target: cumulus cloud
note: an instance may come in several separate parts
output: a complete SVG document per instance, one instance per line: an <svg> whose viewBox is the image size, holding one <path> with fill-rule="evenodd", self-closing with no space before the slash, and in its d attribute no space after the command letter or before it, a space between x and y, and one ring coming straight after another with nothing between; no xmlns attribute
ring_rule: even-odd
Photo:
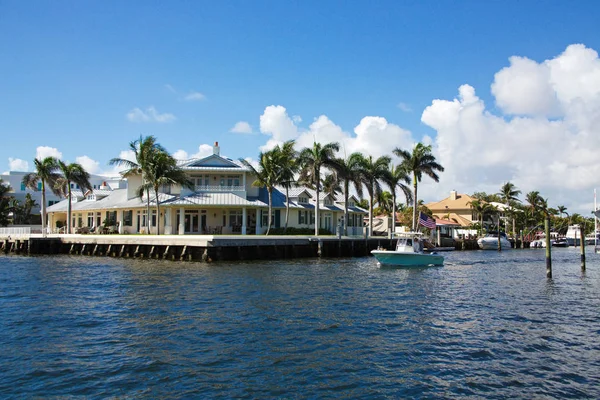
<svg viewBox="0 0 600 400"><path fill-rule="evenodd" d="M201 101L206 99L206 97L204 94L194 91L193 91L184 97L184 100L189 101Z"/></svg>
<svg viewBox="0 0 600 400"><path fill-rule="evenodd" d="M235 133L249 134L253 133L253 132L252 128L248 122L244 121L239 121L231 128L230 132Z"/></svg>
<svg viewBox="0 0 600 400"><path fill-rule="evenodd" d="M9 157L9 170L12 171L20 171L22 172L29 171L29 165L28 161L17 158L15 158Z"/></svg>
<svg viewBox="0 0 600 400"><path fill-rule="evenodd" d="M270 135L271 139L265 145L261 147L261 150L266 150L275 147L276 145L291 139L296 139L298 135L298 127L289 116L285 107L278 105L272 105L267 107L266 107L263 113L260 117L260 130L263 134Z"/></svg>
<svg viewBox="0 0 600 400"><path fill-rule="evenodd" d="M93 174L98 174L102 172L100 168L100 166L99 162L94 160L85 154L84 156L82 156L76 157L76 162L80 164L88 173Z"/></svg>
<svg viewBox="0 0 600 400"><path fill-rule="evenodd" d="M176 120L176 118L173 114L167 113L159 113L154 106L150 106L144 111L137 107L131 110L126 116L129 121L138 123L143 122L151 122L166 123L171 122Z"/></svg>
<svg viewBox="0 0 600 400"><path fill-rule="evenodd" d="M198 146L198 150L196 153L190 154L186 151L181 149L173 153L173 157L179 160L185 160L199 158L204 158L208 156L213 154L213 146L206 144L202 144Z"/></svg>
<svg viewBox="0 0 600 400"><path fill-rule="evenodd" d="M44 146L38 146L36 149L36 157L38 160L42 160L47 157L54 157L58 159L62 159L62 153L57 149L52 147Z"/></svg>
<svg viewBox="0 0 600 400"><path fill-rule="evenodd" d="M504 181L511 181L525 193L537 189L553 205L564 204L574 211L588 214L590 210L586 209L600 175L600 166L596 150L600 144L600 61L596 52L582 45L571 45L563 53L552 59L540 63L521 57L510 57L509 64L495 75L492 90L497 104L504 114L496 115L489 111L470 85L464 85L459 88L458 96L451 100L435 100L423 111L421 121L436 131L435 150L441 164L446 168L438 188L446 192L453 189L470 193L476 191L497 192Z"/></svg>

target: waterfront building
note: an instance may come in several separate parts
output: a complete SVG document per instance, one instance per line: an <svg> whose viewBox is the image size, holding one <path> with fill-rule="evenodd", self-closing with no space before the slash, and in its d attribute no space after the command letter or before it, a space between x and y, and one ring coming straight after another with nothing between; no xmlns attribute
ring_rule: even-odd
<svg viewBox="0 0 600 400"><path fill-rule="evenodd" d="M157 224L162 234L265 234L268 223L268 194L265 188L259 188L252 185L255 179L251 169L236 161L221 156L219 145L215 143L212 155L201 159L194 159L180 162L180 166L196 186L192 190L176 186L163 187L159 193L160 215L156 216L156 202L154 193L150 193L150 217L147 225L147 199L145 195L141 198L137 196L137 190L142 185L141 176L134 176L122 180L115 188L108 186L84 193L80 190L74 190L72 202L72 224L75 232L99 231L100 230L125 234L145 233L149 224L150 233L157 234ZM311 189L294 187L289 190L290 208L288 227L297 228L314 228L316 193ZM321 194L319 208L319 227L335 235L343 226L344 200L342 195L332 196ZM285 188L274 188L272 195L272 228L279 228L285 225L286 205ZM367 211L356 206L358 199L352 195L349 200L349 235L358 236L364 234L362 220ZM50 230L56 232L66 223L68 200L62 200L48 208Z"/></svg>
<svg viewBox="0 0 600 400"><path fill-rule="evenodd" d="M460 225L460 227L466 227L478 222L478 215L472 208L470 203L476 199L466 194L460 194L453 190L450 192L450 196L442 200L425 204L426 207L432 212L434 217L441 220L446 220L454 223Z"/></svg>

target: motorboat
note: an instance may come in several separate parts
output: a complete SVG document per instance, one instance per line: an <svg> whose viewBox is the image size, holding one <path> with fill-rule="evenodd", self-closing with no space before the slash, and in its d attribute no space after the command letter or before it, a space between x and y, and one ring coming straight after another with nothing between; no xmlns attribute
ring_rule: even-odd
<svg viewBox="0 0 600 400"><path fill-rule="evenodd" d="M488 233L485 237L478 239L477 243L481 250L497 250L499 241L498 238L498 233L492 232L493 233ZM500 232L500 245L502 250L507 249L511 249L511 243L506 236L505 232Z"/></svg>
<svg viewBox="0 0 600 400"><path fill-rule="evenodd" d="M376 249L371 252L381 266L413 267L436 266L442 266L444 261L444 257L433 252L428 252L424 251L424 240L421 232L407 232L405 233L396 233L397 241L395 250Z"/></svg>

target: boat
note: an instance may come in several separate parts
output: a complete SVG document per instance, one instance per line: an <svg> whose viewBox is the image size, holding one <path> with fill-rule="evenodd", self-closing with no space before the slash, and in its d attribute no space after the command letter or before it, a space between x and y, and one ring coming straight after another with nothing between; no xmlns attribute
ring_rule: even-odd
<svg viewBox="0 0 600 400"><path fill-rule="evenodd" d="M492 232L494 233L488 233L485 237L481 238L477 241L479 247L483 250L498 250L498 233ZM511 242L507 238L504 232L500 232L500 243L501 249L511 249Z"/></svg>
<svg viewBox="0 0 600 400"><path fill-rule="evenodd" d="M376 249L371 252L381 266L414 267L437 266L442 266L444 261L444 257L433 252L430 253L423 250L424 246L423 234L419 232L407 232L403 233L396 233L397 241L395 250Z"/></svg>
<svg viewBox="0 0 600 400"><path fill-rule="evenodd" d="M581 240L581 235L580 226L576 224L574 225L569 225L567 231L566 236L569 246L580 246Z"/></svg>

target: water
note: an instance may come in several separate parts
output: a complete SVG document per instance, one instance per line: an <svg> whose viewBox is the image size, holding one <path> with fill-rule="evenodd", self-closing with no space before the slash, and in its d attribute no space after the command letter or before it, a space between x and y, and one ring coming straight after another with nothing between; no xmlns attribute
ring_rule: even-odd
<svg viewBox="0 0 600 400"><path fill-rule="evenodd" d="M445 267L410 270L378 268L373 258L201 264L75 256L35 257L0 256L0 397L53 397L250 398L534 398L600 398L600 256L589 253L587 273L580 272L578 248L554 250L554 279L545 279L544 250L455 252L447 254Z"/></svg>

